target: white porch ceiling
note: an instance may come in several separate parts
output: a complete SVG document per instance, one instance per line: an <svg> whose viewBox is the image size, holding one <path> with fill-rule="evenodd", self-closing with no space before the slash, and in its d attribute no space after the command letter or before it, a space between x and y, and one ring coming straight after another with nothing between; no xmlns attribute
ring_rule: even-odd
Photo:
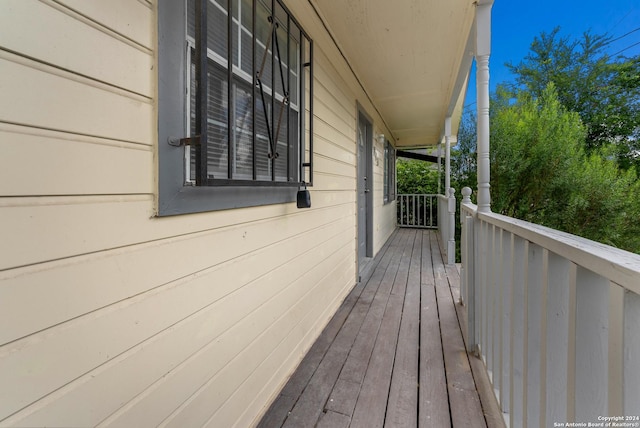
<svg viewBox="0 0 640 428"><path fill-rule="evenodd" d="M388 126L398 147L407 148L432 146L440 142L444 133L444 118L452 115L452 132L457 132L473 51L470 37L475 15L474 0L312 0L336 41Z"/></svg>

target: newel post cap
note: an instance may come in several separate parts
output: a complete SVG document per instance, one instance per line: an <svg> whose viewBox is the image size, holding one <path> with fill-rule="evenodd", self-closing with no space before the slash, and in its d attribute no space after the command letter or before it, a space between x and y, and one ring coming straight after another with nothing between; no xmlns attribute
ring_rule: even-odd
<svg viewBox="0 0 640 428"><path fill-rule="evenodd" d="M464 187L461 192L462 192L463 198L462 202L465 203L470 203L471 201L470 197L472 193L472 192L471 188L467 187Z"/></svg>

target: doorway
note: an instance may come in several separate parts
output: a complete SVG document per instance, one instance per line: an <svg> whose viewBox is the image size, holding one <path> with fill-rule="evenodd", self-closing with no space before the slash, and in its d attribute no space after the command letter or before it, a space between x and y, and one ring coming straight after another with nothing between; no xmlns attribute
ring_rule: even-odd
<svg viewBox="0 0 640 428"><path fill-rule="evenodd" d="M358 270L361 275L373 256L373 168L372 161L373 139L373 133L372 120L364 113L360 110L358 114L357 141L357 207L358 263Z"/></svg>

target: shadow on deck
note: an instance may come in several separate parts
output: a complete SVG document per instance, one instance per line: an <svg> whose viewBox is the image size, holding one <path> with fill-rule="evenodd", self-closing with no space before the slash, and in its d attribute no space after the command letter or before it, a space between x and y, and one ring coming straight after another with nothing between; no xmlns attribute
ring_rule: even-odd
<svg viewBox="0 0 640 428"><path fill-rule="evenodd" d="M444 265L436 231L401 229L394 233L374 260L368 274L356 285L310 350L261 421L258 427L367 427L490 427L503 425L480 361L466 352L461 327L464 315L459 303L459 273L456 267Z"/></svg>

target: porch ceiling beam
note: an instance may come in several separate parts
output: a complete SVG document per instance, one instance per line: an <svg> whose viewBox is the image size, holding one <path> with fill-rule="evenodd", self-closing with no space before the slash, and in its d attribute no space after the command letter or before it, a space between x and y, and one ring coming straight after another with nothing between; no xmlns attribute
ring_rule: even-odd
<svg viewBox="0 0 640 428"><path fill-rule="evenodd" d="M420 160L437 164L439 161L437 156L430 155L400 150L396 150L396 157L400 157L412 159Z"/></svg>

